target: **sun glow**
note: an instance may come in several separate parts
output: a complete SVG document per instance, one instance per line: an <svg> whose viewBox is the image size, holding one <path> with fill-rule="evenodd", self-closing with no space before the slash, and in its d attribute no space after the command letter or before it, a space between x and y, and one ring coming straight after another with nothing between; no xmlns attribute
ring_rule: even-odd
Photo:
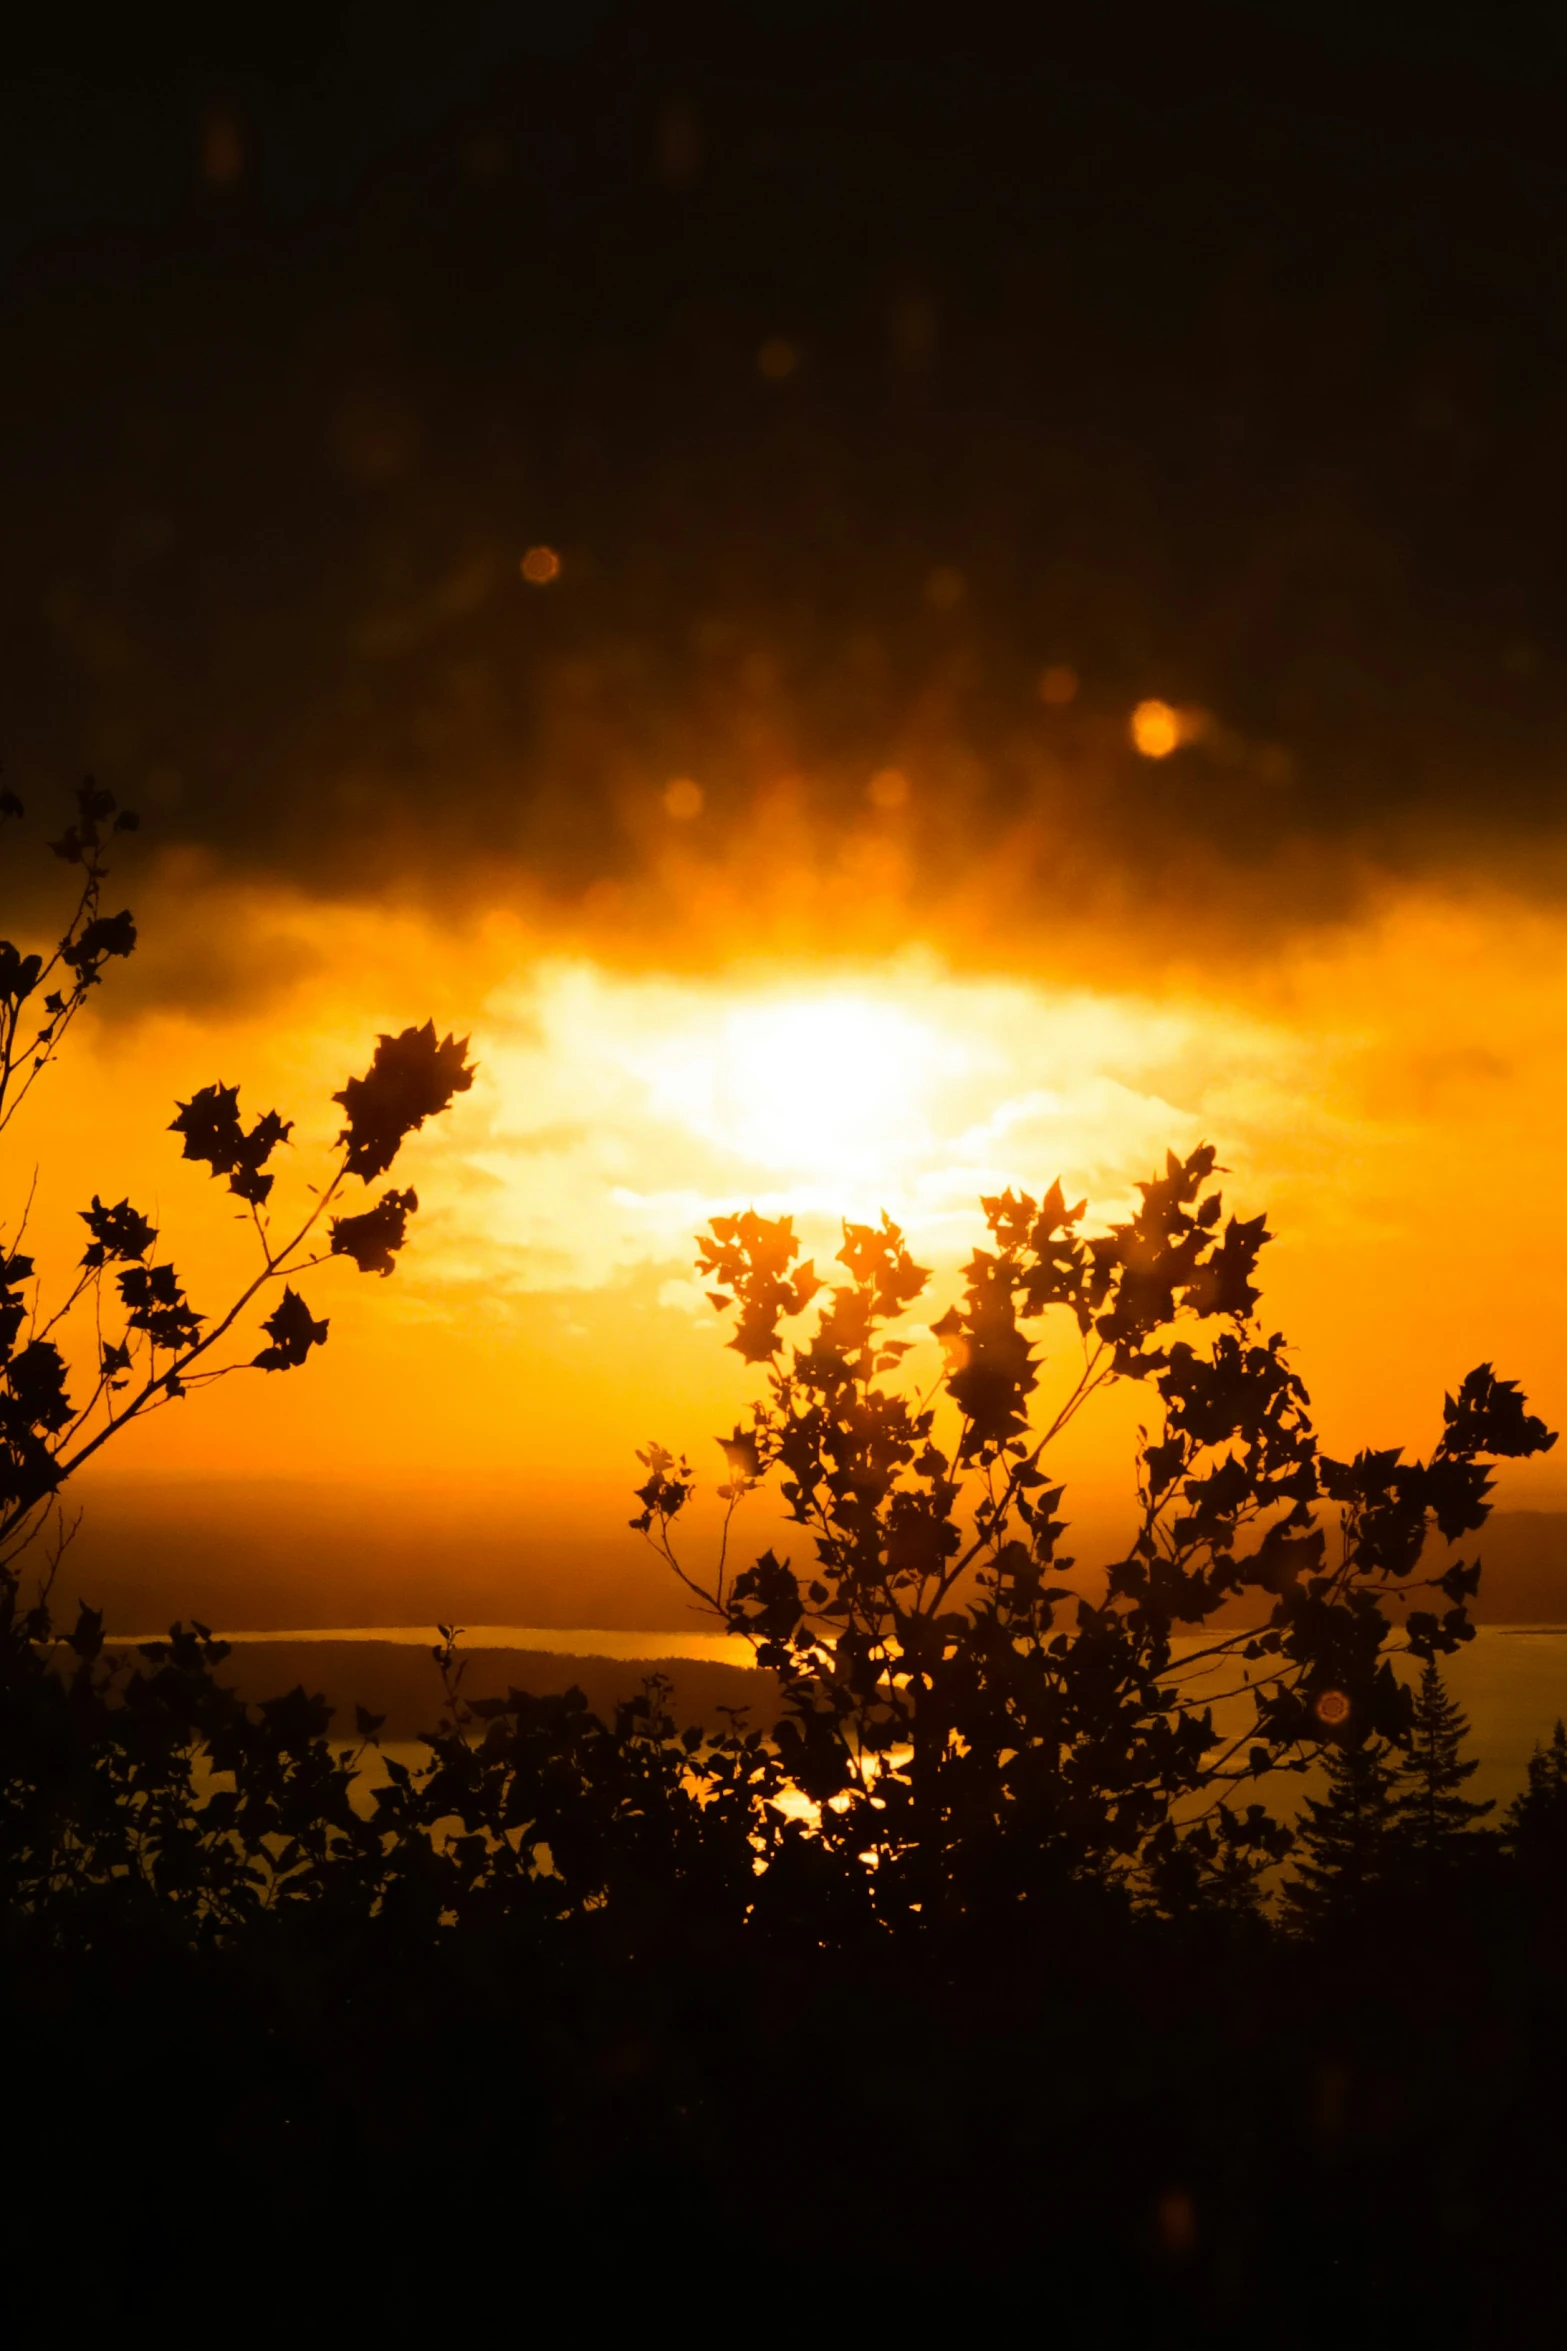
<svg viewBox="0 0 1567 2351"><path fill-rule="evenodd" d="M1215 1034L1183 1008L955 976L913 957L826 987L789 975L702 981L620 975L585 962L539 965L490 997L483 1014L480 1088L442 1226L454 1259L506 1264L508 1280L525 1289L593 1289L647 1265L707 1313L688 1277L693 1235L712 1215L745 1206L793 1215L813 1248L836 1249L841 1219L897 1218L926 1263L958 1264L983 1236L979 1197L1016 1185L1037 1190L1058 1175L1106 1205L1130 1201L1132 1184L1171 1144L1192 1145L1208 1126L1236 1136L1243 1093L1274 1086L1286 1058L1277 1038L1232 1021ZM444 1177L432 1173L428 1201L436 1204Z"/></svg>
<svg viewBox="0 0 1567 2351"><path fill-rule="evenodd" d="M830 974L778 959L673 974L547 951L508 913L456 935L411 913L189 892L178 875L144 910L149 943L171 934L203 973L237 942L277 979L266 1001L151 1002L130 1021L89 1027L39 1103L52 1185L29 1228L42 1258L69 1267L82 1247L75 1209L105 1184L154 1215L202 1307L224 1292L249 1239L147 1111L220 1074L242 1078L244 1108L297 1116L297 1178L314 1182L338 1118L330 1098L372 1037L426 1004L471 1032L480 1075L460 1114L417 1138L418 1237L395 1283L311 1281L310 1307L333 1318L328 1360L258 1416L243 1382L217 1388L201 1418L162 1415L132 1456L136 1469L331 1476L447 1476L456 1460L501 1479L599 1477L650 1437L729 1427L750 1393L694 1272L694 1236L718 1213L787 1214L824 1269L840 1245L840 1220L895 1217L943 1303L984 1232L981 1197L1061 1181L1100 1215L1122 1215L1167 1149L1216 1142L1238 1212L1270 1211L1267 1310L1294 1341L1337 1438L1403 1442L1431 1409L1433 1368L1496 1356L1545 1399L1560 1379L1528 1220L1500 1293L1489 1258L1432 1283L1432 1238L1468 1215L1475 1163L1527 1171L1525 1190L1549 1197L1562 1136L1543 1108L1561 1058L1561 927L1497 910L1400 904L1376 927L1303 951L1264 990L1089 988L954 966L912 949ZM1401 1334L1396 1359L1365 1330Z"/></svg>
<svg viewBox="0 0 1567 2351"><path fill-rule="evenodd" d="M930 1099L936 1079L958 1074L969 1057L959 1040L888 1002L837 993L737 1003L713 1027L705 1023L652 1047L642 1065L654 1114L675 1120L731 1157L773 1178L803 1177L816 1183L892 1183L930 1146Z"/></svg>

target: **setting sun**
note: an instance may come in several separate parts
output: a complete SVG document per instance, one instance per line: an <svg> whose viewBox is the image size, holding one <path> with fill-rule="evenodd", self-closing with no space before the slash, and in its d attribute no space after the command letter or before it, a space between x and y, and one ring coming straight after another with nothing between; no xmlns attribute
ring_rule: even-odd
<svg viewBox="0 0 1567 2351"><path fill-rule="evenodd" d="M654 1045L641 1063L653 1110L772 1178L803 1176L818 1183L896 1182L909 1159L929 1143L928 1106L935 1079L964 1065L963 1045L891 1003L861 996L826 994L738 1004L707 1023Z"/></svg>

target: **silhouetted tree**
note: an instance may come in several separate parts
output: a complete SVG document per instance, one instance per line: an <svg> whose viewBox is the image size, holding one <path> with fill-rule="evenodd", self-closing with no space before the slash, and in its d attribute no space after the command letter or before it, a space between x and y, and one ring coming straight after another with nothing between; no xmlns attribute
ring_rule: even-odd
<svg viewBox="0 0 1567 2351"><path fill-rule="evenodd" d="M1462 1758L1461 1749L1470 1729L1466 1716L1450 1697L1435 1662L1427 1660L1420 1677L1402 1756L1396 1768L1394 1838L1419 1879L1427 1883L1445 1866L1450 1866L1475 1847L1474 1824L1494 1810L1493 1800L1473 1801L1460 1792L1478 1767L1476 1758Z"/></svg>
<svg viewBox="0 0 1567 2351"><path fill-rule="evenodd" d="M1009 1193L982 1201L991 1243L968 1263L962 1299L930 1324L946 1364L924 1395L898 1384L929 1280L893 1223L845 1225L836 1286L803 1259L791 1222L746 1212L714 1219L697 1261L715 1307L737 1310L732 1347L767 1370L767 1392L723 1446L728 1510L770 1475L815 1555L803 1572L770 1551L736 1575L728 1570L729 1524L714 1575L704 1578L676 1552L673 1528L694 1487L689 1462L650 1446L635 1521L684 1584L781 1677L787 1707L775 1740L788 1776L818 1804L821 1847L850 1873L874 1856L870 1897L885 1920L979 1913L1027 1899L1051 1872L1199 1884L1238 1841L1265 1867L1288 1837L1259 1807L1228 1811L1237 1787L1310 1762L1324 1738L1401 1740L1411 1704L1388 1659L1393 1635L1421 1659L1465 1642L1477 1563L1416 1575L1431 1526L1451 1542L1485 1522L1493 1458L1533 1453L1555 1442L1512 1385L1481 1364L1445 1402L1443 1436L1427 1463L1387 1450L1340 1463L1322 1453L1282 1339L1255 1322L1264 1220L1225 1220L1206 1144L1146 1184L1136 1214L1093 1235L1057 1183L1041 1200ZM1126 1556L1074 1582L1047 1457L1063 1433L1108 1385L1127 1378L1149 1386L1161 1417L1139 1448L1140 1525ZM1063 1401L1037 1423L1041 1336L1053 1318L1071 1348ZM1221 1734L1212 1709L1221 1694L1249 1702L1251 1721ZM1213 1620L1235 1600L1250 1602L1252 1629ZM799 1342L786 1345L780 1323L810 1316ZM1183 1873L1174 1848L1199 1839ZM1408 1602L1433 1591L1443 1612Z"/></svg>
<svg viewBox="0 0 1567 2351"><path fill-rule="evenodd" d="M1292 1877L1282 1891L1287 1913L1300 1924L1313 1925L1353 1911L1371 1889L1386 1881L1397 1822L1397 1766L1392 1748L1380 1738L1367 1737L1327 1748L1328 1789L1324 1798L1308 1798L1297 1825Z"/></svg>
<svg viewBox="0 0 1567 2351"><path fill-rule="evenodd" d="M736 1932L750 1922L820 1947L835 1938L1032 1916L1085 1884L1171 1912L1254 1912L1259 1878L1288 1852L1291 1834L1254 1796L1271 1772L1306 1769L1326 1744L1334 1779L1326 1807L1308 1810L1303 1887L1361 1885L1380 1867L1388 1744L1409 1739L1414 1709L1389 1660L1398 1643L1424 1661L1465 1641L1478 1563L1417 1574L1430 1527L1452 1540L1485 1521L1493 1459L1542 1451L1555 1439L1486 1364L1445 1400L1443 1435L1427 1463L1388 1450L1338 1463L1319 1450L1303 1384L1255 1316L1263 1219L1225 1221L1208 1145L1143 1184L1135 1214L1092 1232L1060 1191L983 1201L991 1246L974 1253L957 1303L922 1327L927 1277L893 1224L845 1226L836 1285L803 1260L789 1220L727 1215L701 1238L699 1263L747 1361L768 1366L768 1393L723 1444L729 1514L769 1476L815 1553L803 1573L770 1552L734 1574L724 1545L709 1581L686 1568L673 1537L693 1482L687 1464L649 1446L637 1522L676 1573L781 1679L786 1712L774 1730L677 1731L656 1684L603 1723L577 1693L466 1703L453 1634L435 1651L446 1702L420 1769L392 1760L370 1802L352 1792L359 1748L380 1726L361 1714L352 1743L329 1745L329 1710L302 1692L247 1708L217 1680L224 1650L199 1626L117 1659L84 1609L59 1670L46 1596L24 1608L14 1563L72 1472L133 1419L215 1376L297 1367L327 1334L291 1284L331 1254L389 1273L416 1199L392 1190L358 1215L330 1215L346 1183L384 1176L404 1139L472 1081L463 1044L427 1026L380 1039L369 1073L343 1087L337 1169L294 1226L275 1232L271 1159L291 1129L274 1111L245 1124L234 1087L208 1085L179 1106L172 1131L246 1207L260 1248L257 1275L222 1315L199 1314L129 1202L83 1210L89 1245L62 1304L44 1321L30 1262L9 1245L0 1334L0 1642L7 1772L3 1862L16 1902L64 1939L86 1890L163 1904L199 1938L245 1936L256 1916L325 1910L433 1939L469 1919L614 1937L673 1904ZM1143 1382L1159 1415L1138 1446L1139 1526L1125 1554L1088 1579L1066 1554L1049 1449L1108 1384ZM88 878L55 963L78 979L135 942L129 915L96 931L108 797L89 785L60 849ZM46 963L4 948L8 1071ZM96 1333L85 1404L71 1401L59 1335L79 1308ZM1055 1321L1073 1351L1062 1401L1037 1419L1042 1336ZM255 1353L213 1357L267 1288L281 1292ZM909 1392L902 1367L923 1328L940 1343L944 1366L925 1394ZM1442 1719L1431 1715L1436 1797L1462 1807ZM33 1075L48 1065L72 994L26 1045ZM1249 1718L1221 1732L1215 1710L1240 1701ZM792 1347L779 1323L812 1317Z"/></svg>
<svg viewBox="0 0 1567 2351"><path fill-rule="evenodd" d="M1537 1745L1527 1767L1527 1785L1505 1814L1504 1833L1510 1849L1531 1874L1567 1882L1567 1726L1558 1718L1551 1740L1543 1749Z"/></svg>
<svg viewBox="0 0 1567 2351"><path fill-rule="evenodd" d="M66 1533L56 1513L64 1483L132 1423L206 1385L244 1370L285 1371L301 1366L329 1332L292 1284L331 1256L346 1257L362 1271L390 1274L417 1202L414 1191L391 1189L359 1213L330 1215L350 1177L367 1185L390 1168L404 1140L473 1083L464 1040L439 1039L431 1022L378 1039L371 1067L332 1098L344 1111L336 1169L295 1217L276 1221L272 1158L294 1127L271 1109L246 1126L235 1087L214 1083L195 1091L171 1122L186 1159L199 1161L245 1205L258 1247L258 1270L217 1314L197 1310L159 1246L159 1229L126 1199L81 1210L88 1245L58 1298L47 1306L33 1258L24 1252L26 1208L8 1236L0 1229L0 1576L53 1520L53 1551L37 1605L42 1609ZM101 912L108 843L137 825L91 778L76 793L76 817L50 848L82 876L75 908L52 952L28 952L0 939L0 1135L51 1063L109 960L132 953L137 933L130 911ZM22 817L21 805L10 792L0 795L0 824ZM254 1308L264 1345L237 1335Z"/></svg>

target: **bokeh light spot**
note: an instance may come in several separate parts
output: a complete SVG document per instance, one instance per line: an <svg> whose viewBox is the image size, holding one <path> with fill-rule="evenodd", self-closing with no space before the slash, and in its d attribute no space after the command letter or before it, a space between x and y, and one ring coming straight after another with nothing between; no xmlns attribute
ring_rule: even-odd
<svg viewBox="0 0 1567 2351"><path fill-rule="evenodd" d="M668 784L663 795L663 803L666 813L674 820L680 822L691 821L701 814L705 802L701 786L689 778L676 778Z"/></svg>
<svg viewBox="0 0 1567 2351"><path fill-rule="evenodd" d="M1060 708L1069 705L1077 696L1080 681L1077 672L1070 666L1063 664L1051 664L1042 674L1039 690L1041 700L1049 707Z"/></svg>
<svg viewBox="0 0 1567 2351"><path fill-rule="evenodd" d="M557 552L548 546L536 545L528 549L522 558L521 571L523 578L536 587L549 584L559 577L562 567L561 560Z"/></svg>
<svg viewBox="0 0 1567 2351"><path fill-rule="evenodd" d="M215 187L228 187L237 183L243 174L245 160L243 139L238 124L231 113L216 109L208 115L203 125L202 146L202 172L208 184Z"/></svg>
<svg viewBox="0 0 1567 2351"><path fill-rule="evenodd" d="M1150 699L1138 703L1131 716L1130 733L1134 747L1142 757L1161 760L1174 752L1183 740L1179 714L1162 700Z"/></svg>
<svg viewBox="0 0 1567 2351"><path fill-rule="evenodd" d="M685 99L673 99L665 106L657 125L655 144L655 168L660 179L670 186L690 186L698 180L701 167L701 136L699 119L693 106Z"/></svg>
<svg viewBox="0 0 1567 2351"><path fill-rule="evenodd" d="M1195 2207L1191 2196L1183 2190L1170 2190L1159 2199L1156 2216L1158 2231L1163 2248L1169 2255L1180 2255L1191 2253L1198 2239Z"/></svg>

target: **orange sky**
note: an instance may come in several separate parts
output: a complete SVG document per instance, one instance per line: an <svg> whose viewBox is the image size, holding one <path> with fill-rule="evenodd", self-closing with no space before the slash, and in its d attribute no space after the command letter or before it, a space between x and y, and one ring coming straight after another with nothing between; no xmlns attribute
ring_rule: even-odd
<svg viewBox="0 0 1567 2351"><path fill-rule="evenodd" d="M796 1206L829 1254L835 1214L890 1205L950 1282L981 1185L1068 1178L1111 1213L1166 1144L1213 1139L1240 1207L1272 1214L1267 1307L1292 1336L1330 1445L1431 1440L1443 1388L1490 1355L1559 1420L1557 1200L1567 861L1563 194L1535 168L1553 92L1509 55L1365 41L1257 75L1254 44L1128 43L1104 10L1045 24L1045 49L955 71L952 42L835 40L782 76L774 43L607 42L598 12L509 11L449 75L389 24L308 74L260 67L209 93L153 41L84 105L69 72L15 60L0 97L18 276L8 359L5 778L28 812L0 846L0 932L27 936L66 877L45 851L68 780L88 767L145 821L113 866L142 938L0 1159L0 1225L16 1218L37 1158L41 1252L60 1280L93 1190L154 1206L200 1306L221 1301L245 1236L166 1131L174 1100L220 1075L297 1120L299 1181L338 1123L328 1098L381 1031L426 1018L473 1035L480 1082L398 1169L426 1206L395 1281L324 1270L307 1288L332 1342L300 1376L237 1382L161 1417L105 1459L77 1563L111 1593L135 1519L164 1604L249 1613L270 1574L355 1607L641 1618L664 1601L622 1523L637 1442L709 1445L747 1390L691 1280L691 1228L736 1201ZM1080 1514L1114 1520L1137 1397L1118 1398L1068 1462ZM1515 1504L1567 1505L1567 1447L1503 1481Z"/></svg>
<svg viewBox="0 0 1567 2351"><path fill-rule="evenodd" d="M246 1260L246 1228L165 1130L175 1098L218 1076L300 1122L279 1185L301 1192L336 1128L329 1098L381 1030L427 1016L472 1033L479 1082L399 1163L422 1200L414 1244L385 1284L334 1264L303 1285L332 1340L301 1373L231 1381L126 1435L98 1477L102 1510L211 1508L214 1483L243 1494L249 1544L202 1555L221 1596L189 1600L237 1623L272 1494L291 1550L310 1549L311 1495L334 1486L333 1525L426 1531L387 1608L399 1617L426 1570L433 1619L478 1540L500 1544L485 1588L492 1617L581 1623L587 1599L625 1621L658 1622L671 1598L623 1525L635 1446L656 1435L720 1474L713 1434L730 1426L752 1384L693 1280L691 1234L713 1211L741 1204L794 1213L825 1261L840 1217L890 1209L936 1274L934 1314L978 1233L978 1193L1056 1176L1112 1214L1168 1146L1217 1143L1236 1208L1270 1213L1264 1313L1291 1336L1329 1447L1432 1441L1444 1386L1489 1356L1557 1423L1567 1414L1559 1340L1567 1278L1544 1238L1559 1179L1567 950L1559 923L1519 898L1427 889L1385 893L1354 925L1298 936L1266 963L1157 970L1132 931L1085 943L908 943L855 961L774 950L748 959L692 891L716 941L706 971L694 937L675 971L633 962L589 916L577 933L480 903L462 915L328 904L168 863L136 895L148 956L38 1095L6 1178L37 1160L39 1258L58 1270L80 1244L70 1211L96 1191L149 1209L198 1306L215 1307ZM1127 1440L1142 1399L1112 1398L1063 1460L1080 1520L1107 1527L1129 1487ZM1506 1475L1503 1500L1534 1509L1567 1506L1567 1481L1555 1455ZM335 1619L332 1536L313 1566L322 1616ZM359 1576L352 1615L375 1606L374 1577ZM503 1602L515 1542L516 1612Z"/></svg>

